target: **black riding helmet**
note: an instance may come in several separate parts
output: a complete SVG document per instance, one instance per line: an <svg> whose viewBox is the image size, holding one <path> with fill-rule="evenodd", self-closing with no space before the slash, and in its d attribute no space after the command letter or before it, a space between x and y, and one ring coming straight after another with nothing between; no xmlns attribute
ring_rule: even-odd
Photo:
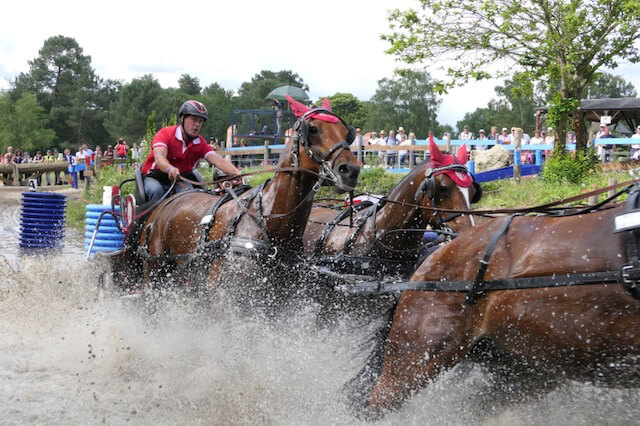
<svg viewBox="0 0 640 426"><path fill-rule="evenodd" d="M207 121L208 117L208 112L204 104L198 101L194 100L189 100L184 102L180 108L179 113L179 118L183 119L182 118L187 115L191 115L200 117Z"/></svg>

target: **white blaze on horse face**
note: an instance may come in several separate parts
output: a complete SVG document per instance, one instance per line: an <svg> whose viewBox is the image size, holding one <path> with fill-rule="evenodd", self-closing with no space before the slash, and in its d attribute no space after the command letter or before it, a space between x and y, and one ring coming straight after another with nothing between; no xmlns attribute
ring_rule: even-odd
<svg viewBox="0 0 640 426"><path fill-rule="evenodd" d="M462 187L458 185L458 187L462 193L466 202L467 209L471 210L469 191L469 187ZM469 215L469 218L471 222L472 226L475 226L473 215Z"/></svg>

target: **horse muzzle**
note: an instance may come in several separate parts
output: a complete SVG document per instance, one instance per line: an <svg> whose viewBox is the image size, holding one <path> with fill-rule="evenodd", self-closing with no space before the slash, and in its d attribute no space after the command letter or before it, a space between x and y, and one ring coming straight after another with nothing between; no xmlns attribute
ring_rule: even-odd
<svg viewBox="0 0 640 426"><path fill-rule="evenodd" d="M356 164L343 163L341 164L336 164L332 170L336 178L334 184L335 188L339 193L350 192L357 186L360 169L360 166Z"/></svg>

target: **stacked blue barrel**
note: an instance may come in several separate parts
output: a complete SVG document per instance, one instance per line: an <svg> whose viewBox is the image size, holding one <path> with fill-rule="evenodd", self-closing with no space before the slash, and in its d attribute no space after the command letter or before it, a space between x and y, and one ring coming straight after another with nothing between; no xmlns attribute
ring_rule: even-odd
<svg viewBox="0 0 640 426"><path fill-rule="evenodd" d="M22 192L22 211L20 235L20 246L26 248L50 248L61 246L64 240L66 205L66 195L49 192Z"/></svg>
<svg viewBox="0 0 640 426"><path fill-rule="evenodd" d="M105 213L100 221L100 215L104 212L109 211L113 211L111 205L90 204L86 206L85 233L85 251L88 255L92 255L98 252L113 252L123 248L125 236L117 225L115 216L109 213ZM97 226L97 232L91 249L91 253L88 252ZM119 214L119 206L115 206L115 214Z"/></svg>

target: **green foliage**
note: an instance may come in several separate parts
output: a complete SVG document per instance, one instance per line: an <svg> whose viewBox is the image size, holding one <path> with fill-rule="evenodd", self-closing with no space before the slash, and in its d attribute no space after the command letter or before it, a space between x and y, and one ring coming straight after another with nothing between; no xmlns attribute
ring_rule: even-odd
<svg viewBox="0 0 640 426"><path fill-rule="evenodd" d="M8 95L0 96L0 151L4 153L9 145L32 153L39 149L43 150L50 148L55 137L55 133L51 129L47 128L48 120L43 108L37 102L36 95L31 93L23 93L15 103L12 103Z"/></svg>
<svg viewBox="0 0 640 426"><path fill-rule="evenodd" d="M531 81L526 79L524 74L517 74L513 80L506 79L503 86L496 86L495 91L499 98L490 100L486 108L478 108L474 112L465 114L464 118L456 124L459 132L467 124L471 130L476 136L479 129L484 129L488 136L491 126L498 126L498 133L501 128L521 127L526 132L532 135L536 125L535 120L535 107L545 102L533 96Z"/></svg>
<svg viewBox="0 0 640 426"><path fill-rule="evenodd" d="M367 110L362 102L357 98L351 94L347 93L337 93L328 97L333 112L335 113L349 124L363 129L367 121ZM324 98L323 96L316 102L316 106L320 106Z"/></svg>
<svg viewBox="0 0 640 426"><path fill-rule="evenodd" d="M588 175L581 184L566 182L560 184L537 178L525 178L518 182L512 179L496 181L482 184L484 195L480 202L473 206L477 209L530 207L557 201L609 185L609 179L615 178L620 182L630 180L629 174L625 172L605 173L597 172Z"/></svg>
<svg viewBox="0 0 640 426"><path fill-rule="evenodd" d="M187 95L192 96L199 95L202 89L200 85L198 77L193 77L188 74L182 74L178 81L178 84L181 91Z"/></svg>
<svg viewBox="0 0 640 426"><path fill-rule="evenodd" d="M576 110L580 105L580 99L568 98L563 97L561 93L557 92L553 97L550 104L547 119L547 125L556 129L564 125L568 118L569 113Z"/></svg>
<svg viewBox="0 0 640 426"><path fill-rule="evenodd" d="M473 79L478 80L508 76L518 72L525 72L531 81L542 80L550 87L558 87L562 99L580 98L586 86L594 81L599 70L603 68L615 68L621 59L634 63L640 61L640 50L633 46L640 34L640 3L635 0L582 1L564 0L549 2L510 0L419 0L419 10L392 10L389 15L389 32L381 37L390 43L388 52L401 61L410 64L441 64L440 69L448 74L445 81L436 82L436 88L445 88L464 84ZM578 147L586 147L584 126L578 123ZM567 104L555 102L563 107L555 113L565 116L556 120L568 122ZM564 143L564 134L560 133L560 142Z"/></svg>
<svg viewBox="0 0 640 426"><path fill-rule="evenodd" d="M404 174L387 172L385 168L379 167L362 168L359 178L359 182L355 192L362 192L380 194L388 194L394 186L396 186L404 176Z"/></svg>
<svg viewBox="0 0 640 426"><path fill-rule="evenodd" d="M582 184L588 176L594 172L598 165L598 157L592 148L586 151L581 151L574 153L558 152L546 160L543 170L542 176L545 181L550 183L561 184L569 183L576 184Z"/></svg>
<svg viewBox="0 0 640 426"><path fill-rule="evenodd" d="M587 86L584 97L589 99L612 98L633 97L637 97L637 92L633 84L628 82L621 76L603 72L598 72L593 82Z"/></svg>
<svg viewBox="0 0 640 426"><path fill-rule="evenodd" d="M250 82L243 82L238 91L238 98L234 100L234 108L241 109L266 109L270 108L272 101L265 97L275 88L286 85L291 85L299 87L308 92L309 88L300 76L292 71L288 70L284 70L276 72L265 70L253 76Z"/></svg>
<svg viewBox="0 0 640 426"><path fill-rule="evenodd" d="M436 118L441 99L437 98L433 80L429 73L408 70L404 70L392 79L383 79L378 81L378 88L371 100L369 107L369 116L365 127L367 130L396 129L402 125L407 133L414 132L418 139L426 138L429 131L436 131L438 124Z"/></svg>

